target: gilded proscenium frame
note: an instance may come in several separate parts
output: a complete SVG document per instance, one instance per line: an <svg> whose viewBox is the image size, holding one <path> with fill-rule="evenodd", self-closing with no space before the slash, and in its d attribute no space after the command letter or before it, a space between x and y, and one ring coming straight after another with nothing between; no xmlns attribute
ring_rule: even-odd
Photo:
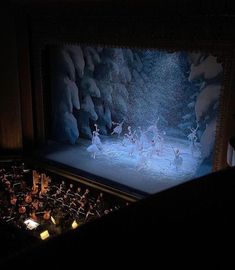
<svg viewBox="0 0 235 270"><path fill-rule="evenodd" d="M175 18L164 19L160 17L151 17L133 14L130 15L114 13L105 15L100 12L96 15L72 10L62 11L58 14L43 11L34 13L31 19L31 41L33 80L35 135L34 139L35 145L40 146L44 144L45 138L43 90L42 53L48 45L83 44L107 47L112 46L126 48L152 48L172 52L177 51L200 52L211 54L219 58L223 66L224 71L218 118L217 123L213 170L218 170L227 166L226 159L227 143L230 136L233 135L233 114L234 96L232 93L234 69L234 62L235 56L233 47L233 43L224 32L217 33L216 28L220 22L217 18L213 18L208 21L204 18L202 26L202 18L194 17L185 17L180 21Z"/></svg>

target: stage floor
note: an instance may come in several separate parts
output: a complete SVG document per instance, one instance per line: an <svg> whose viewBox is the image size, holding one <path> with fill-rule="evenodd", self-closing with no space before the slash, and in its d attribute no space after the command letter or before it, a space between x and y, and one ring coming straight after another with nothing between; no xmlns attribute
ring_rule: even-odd
<svg viewBox="0 0 235 270"><path fill-rule="evenodd" d="M201 164L200 150L195 150L192 156L188 141L172 138L166 138L161 154L155 154L150 157L144 154L140 154L138 151L134 151L131 156L127 146L123 146L122 140L117 138L102 137L102 150L93 158L87 149L91 143L89 140L79 139L79 144L73 145L62 144L51 141L47 148L43 151L42 155L47 159L58 162L65 165L105 178L117 183L140 191L145 193L152 194L169 188L194 178L198 177L197 172ZM174 149L180 149L181 156L183 161L179 168L176 168L174 161L175 156ZM199 169L206 172L200 175L206 174L210 168Z"/></svg>

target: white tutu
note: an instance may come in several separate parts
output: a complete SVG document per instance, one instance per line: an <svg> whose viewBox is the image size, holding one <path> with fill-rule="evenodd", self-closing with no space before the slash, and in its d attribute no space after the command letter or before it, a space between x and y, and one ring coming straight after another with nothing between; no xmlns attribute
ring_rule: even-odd
<svg viewBox="0 0 235 270"><path fill-rule="evenodd" d="M100 151L96 144L91 144L88 148L87 146L87 151L94 154L94 153L98 153Z"/></svg>
<svg viewBox="0 0 235 270"><path fill-rule="evenodd" d="M121 126L117 126L113 129L113 133L115 133L120 134L122 131L122 127Z"/></svg>
<svg viewBox="0 0 235 270"><path fill-rule="evenodd" d="M92 145L88 146L86 150L90 153L91 153L93 158L95 158L96 155L99 151L100 153L100 151L96 144L90 144Z"/></svg>

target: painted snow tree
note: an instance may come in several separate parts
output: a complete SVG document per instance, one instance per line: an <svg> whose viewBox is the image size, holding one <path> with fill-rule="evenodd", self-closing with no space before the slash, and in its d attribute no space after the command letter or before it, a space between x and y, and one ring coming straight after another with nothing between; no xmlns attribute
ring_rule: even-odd
<svg viewBox="0 0 235 270"><path fill-rule="evenodd" d="M84 74L80 81L79 80L79 84L81 91L80 97L81 105L81 110L77 113L78 125L80 131L83 136L88 138L92 138L91 122L95 122L99 119L97 113L95 109L94 100L96 98L100 98L100 91L93 77L93 73L96 65L100 62L100 58L98 53L96 49L91 47L83 47L83 53L85 61Z"/></svg>
<svg viewBox="0 0 235 270"><path fill-rule="evenodd" d="M180 59L181 59L180 63L184 74L184 84L182 84L183 88L183 94L184 98L181 101L181 113L180 120L177 126L182 131L184 139L189 134L190 130L190 128L195 127L196 127L196 123L195 106L197 95L199 94L201 85L201 80L198 79L193 81L193 82L188 79L190 71L191 61L187 52L181 52L180 55ZM198 133L201 131L197 131Z"/></svg>
<svg viewBox="0 0 235 270"><path fill-rule="evenodd" d="M95 100L95 104L96 110L99 116L97 123L100 129L101 134L106 134L111 128L113 119L116 122L122 121L126 117L127 111L128 96L128 92L126 86L131 79L131 75L127 65L121 48L103 48L100 54L101 60L100 64L95 67L94 77L95 77L97 85L98 85L101 93L101 98Z"/></svg>
<svg viewBox="0 0 235 270"><path fill-rule="evenodd" d="M79 133L77 124L77 120L74 116L73 111L74 108L78 110L80 109L80 104L79 99L78 88L76 82L76 78L78 70L78 67L75 68L74 63L69 52L66 47L60 47L51 49L51 57L50 61L51 67L51 74L52 96L52 136L56 138L61 141L68 142L74 144L79 137ZM82 72L82 67L79 67L80 71L78 72Z"/></svg>
<svg viewBox="0 0 235 270"><path fill-rule="evenodd" d="M53 119L52 134L53 138L65 142L76 143L80 134L86 138L91 138L95 123L98 124L101 134L106 134L110 131L112 124L112 119L119 121L125 118L127 111L128 92L125 85L131 81L131 75L123 55L122 49L112 48L106 48L72 45L68 45L51 49L51 71L52 93L52 121Z"/></svg>
<svg viewBox="0 0 235 270"><path fill-rule="evenodd" d="M221 86L221 83L223 72L222 64L218 62L217 58L212 55L207 55L200 53L192 53L188 55L191 63L189 78L190 81L200 80L201 85L199 91L195 93L194 106L196 121L199 123L201 131L200 142L201 144L202 158L204 161L211 160L215 141L216 127L216 121L218 113L218 109Z"/></svg>

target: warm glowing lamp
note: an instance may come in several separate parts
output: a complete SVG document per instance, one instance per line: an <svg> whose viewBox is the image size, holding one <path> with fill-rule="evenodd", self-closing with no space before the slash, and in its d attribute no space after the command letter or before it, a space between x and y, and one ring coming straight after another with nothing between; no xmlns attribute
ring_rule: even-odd
<svg viewBox="0 0 235 270"><path fill-rule="evenodd" d="M48 230L43 231L40 235L41 239L44 240L48 238L50 236Z"/></svg>
<svg viewBox="0 0 235 270"><path fill-rule="evenodd" d="M72 226L73 229L75 229L80 225L75 221L77 220L74 220L71 226Z"/></svg>

